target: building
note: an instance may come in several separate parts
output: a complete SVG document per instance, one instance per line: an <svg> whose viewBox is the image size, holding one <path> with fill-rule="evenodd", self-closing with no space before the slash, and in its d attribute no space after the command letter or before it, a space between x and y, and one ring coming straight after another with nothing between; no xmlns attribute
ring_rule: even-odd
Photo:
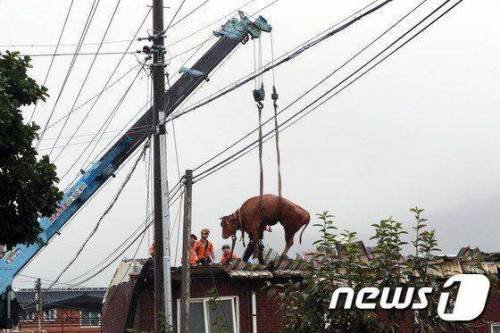
<svg viewBox="0 0 500 333"><path fill-rule="evenodd" d="M276 306L275 302L267 297L267 292L263 289L266 285L266 281L277 283L282 282L286 279L300 279L302 275L301 267L305 265L303 261L286 260L272 270L259 270L257 265L252 265L239 261L226 268L218 265L199 267L193 267L191 271L192 286L191 293L191 332L217 332L221 326L227 326L231 332L252 332L255 326L260 333L278 332L280 321L275 312ZM121 263L111 283L104 300L102 319L103 319L103 332L110 333L120 333L130 329L141 332L153 332L154 328L153 277L153 260L128 260ZM176 326L179 321L180 289L181 269L177 267L172 269L172 277L174 322ZM267 257L273 254L268 251ZM124 276L124 272L128 272L128 276Z"/></svg>
<svg viewBox="0 0 500 333"><path fill-rule="evenodd" d="M191 332L218 332L221 326L229 328L229 332L254 333L269 333L280 332L281 317L275 300L269 297L265 289L266 283L279 283L290 279L300 281L303 275L304 259L286 260L280 262L276 259L272 260L272 251L267 251L267 266L250 265L237 260L227 267L216 265L211 266L193 267L191 271L191 319L190 324ZM110 333L123 332L128 329L140 332L154 332L153 273L153 260L140 260L128 260L121 263L110 285L104 301L102 318L103 332ZM500 333L500 291L498 287L493 287L484 312L473 324L476 333ZM456 257L441 257L437 259L440 269L433 273L444 277L459 273L470 272L470 255L463 251ZM174 314L174 329L178 329L180 296L180 268L176 267L172 269L173 308ZM500 256L496 254L483 254L482 267L492 274L498 274L500 267ZM369 248L360 243L361 254L369 261L373 256ZM401 322L401 333L411 332L409 322ZM411 320L411 316L405 316L406 320ZM303 257L313 257L310 253ZM338 253L342 252L341 248L337 248Z"/></svg>
<svg viewBox="0 0 500 333"><path fill-rule="evenodd" d="M102 332L101 327L101 310L103 297L107 289L105 288L55 288L48 290L42 290L42 302L43 316L42 327L43 331L48 333L63 332L80 332L93 333ZM34 289L21 289L16 292L16 300L20 307L18 329L19 332L38 332L38 318L36 315L35 300L35 293Z"/></svg>

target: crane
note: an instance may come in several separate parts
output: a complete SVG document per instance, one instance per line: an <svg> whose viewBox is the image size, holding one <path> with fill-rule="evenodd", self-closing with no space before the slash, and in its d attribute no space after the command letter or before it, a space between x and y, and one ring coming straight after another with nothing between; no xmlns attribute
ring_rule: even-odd
<svg viewBox="0 0 500 333"><path fill-rule="evenodd" d="M40 242L30 245L19 244L8 251L0 255L0 299L5 299L5 295L9 294L13 280L16 276L56 234L59 234L61 229L94 195L118 170L120 166L148 137L155 129L152 123L152 108L149 108L136 123L96 161L89 166L86 170L82 170L79 178L72 183L65 192L56 212L51 216L41 217L39 221L42 231L39 235ZM190 68L181 67L179 79L165 92L166 110L167 118L203 81L208 80L209 73L228 56L240 43L245 44L251 39L259 38L263 32L270 32L272 28L264 17L260 16L253 20L246 16L243 12L239 11L239 18L232 18L213 34L219 38L210 49Z"/></svg>

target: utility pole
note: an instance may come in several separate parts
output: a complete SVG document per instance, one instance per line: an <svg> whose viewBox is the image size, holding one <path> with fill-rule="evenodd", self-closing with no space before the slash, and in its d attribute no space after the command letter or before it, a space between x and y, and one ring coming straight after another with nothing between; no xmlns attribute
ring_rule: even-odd
<svg viewBox="0 0 500 333"><path fill-rule="evenodd" d="M154 206L154 229L155 245L154 268L155 308L155 332L170 330L173 326L171 292L170 259L170 225L167 171L166 140L165 122L166 116L165 89L165 61L163 11L163 0L154 0L152 9L153 21L152 37L153 43L152 49L153 53L152 73L153 93L153 122L155 130L153 140Z"/></svg>
<svg viewBox="0 0 500 333"><path fill-rule="evenodd" d="M184 196L184 210L183 233L182 267L181 286L181 315L180 319L181 333L189 333L190 302L189 304L191 283L190 278L190 264L189 259L191 227L192 209L192 183L193 185L192 177L193 173L192 170L186 170L184 181L185 189Z"/></svg>
<svg viewBox="0 0 500 333"><path fill-rule="evenodd" d="M35 303L37 316L38 326L38 332L41 333L42 331L43 312L42 305L42 295L41 280L42 279L38 278L35 282Z"/></svg>

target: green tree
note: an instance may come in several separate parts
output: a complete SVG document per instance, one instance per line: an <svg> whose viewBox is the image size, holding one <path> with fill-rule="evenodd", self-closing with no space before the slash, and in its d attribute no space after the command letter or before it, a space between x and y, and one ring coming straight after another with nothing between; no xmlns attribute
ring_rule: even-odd
<svg viewBox="0 0 500 333"><path fill-rule="evenodd" d="M58 182L55 165L49 162L49 156L43 156L38 160L36 150L33 146L33 141L38 138L37 131L39 127L34 123L28 124L24 123L21 108L45 100L47 96L47 89L39 85L27 75L27 70L31 67L29 57L22 57L16 52L8 52L0 55L0 211L0 243L10 248L18 243L31 244L38 241L38 235L41 230L37 221L40 216L49 216L56 211L58 201L62 198L62 194L56 186Z"/></svg>
<svg viewBox="0 0 500 333"><path fill-rule="evenodd" d="M371 239L375 244L372 252L374 257L370 259L362 255L356 232L346 231L338 233L332 217L327 211L317 215L320 221L314 225L319 229L319 239L314 243L317 247L316 256L306 265L303 280L299 282L291 280L283 284L268 284L268 293L276 299L283 321L283 332L311 332L340 333L394 332L398 331L400 323L410 321L413 326L413 332L460 332L470 328L467 323L451 323L442 321L437 314L438 293L433 293L429 298L429 307L424 311L415 311L383 310L377 307L373 310L345 309L341 306L333 310L329 309L332 294L338 287L349 286L356 292L365 287L415 287L432 286L438 290L442 284L440 277L432 272L435 268L436 254L440 252L434 230L428 230L426 219L422 218L423 209L414 208L409 211L414 213L416 221L414 240L410 242L415 250L410 260L406 260L402 254L403 248L408 243L402 239L407 233L400 222L389 218L372 225L375 232ZM382 315L387 320L381 320Z"/></svg>

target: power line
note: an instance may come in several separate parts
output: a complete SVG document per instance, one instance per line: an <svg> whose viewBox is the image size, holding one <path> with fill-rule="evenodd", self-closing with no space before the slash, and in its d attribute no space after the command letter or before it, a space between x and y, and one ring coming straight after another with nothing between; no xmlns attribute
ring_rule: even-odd
<svg viewBox="0 0 500 333"><path fill-rule="evenodd" d="M179 43L197 34L207 28L221 21L234 14L237 10L241 10L243 8L256 1L257 0L250 0L237 9L233 10L227 14L223 16L192 32L182 37L181 38L166 45L167 48ZM276 0L272 3L279 1L280 0Z"/></svg>
<svg viewBox="0 0 500 333"><path fill-rule="evenodd" d="M94 66L97 59L102 46L102 42L105 40L120 5L122 0L118 0L113 11L111 16L108 22L105 30L101 38L101 42L98 47L93 57L92 61L82 82L72 105L70 109L70 113L73 110L77 103L85 86ZM68 116L65 120L61 128L60 129L55 142L54 143L53 147L56 146L61 135L65 128L70 116ZM64 150L64 147L55 158L54 163ZM49 157L54 149L53 148L49 152ZM81 126L82 122L78 125ZM68 143L72 140L70 139ZM109 81L105 84L109 83Z"/></svg>
<svg viewBox="0 0 500 333"><path fill-rule="evenodd" d="M53 47L57 45L57 44L44 43L40 43L36 44L0 44L0 47L5 48L20 48L47 47ZM130 38L125 40L116 40L106 41L102 44L114 44L119 43L130 42ZM59 46L62 47L69 47L79 45L75 43L60 43ZM86 42L88 43L83 43L82 46L93 46L98 45L101 43L99 42Z"/></svg>
<svg viewBox="0 0 500 333"><path fill-rule="evenodd" d="M279 111L277 115L280 115L299 101L333 76L363 53L381 39L403 21L429 0L423 0L389 27L359 50L346 61L329 73L310 88L308 89ZM245 135L226 147L222 150L193 169L195 171L209 163L231 149L244 140L249 137L258 130L258 126ZM265 125L274 120L274 117L270 117L261 125Z"/></svg>
<svg viewBox="0 0 500 333"><path fill-rule="evenodd" d="M137 236L119 253L109 262L102 267L98 269L98 271L94 273L90 276L81 281L75 283L76 287L92 279L103 272L105 270L113 263L118 259L147 231L153 222L151 215L145 221L146 225L138 235L137 230L141 228L137 228L129 237L130 240L135 234ZM112 252L104 259L98 264L93 267L89 270L70 280L73 281L83 276L88 275L92 271L101 266L118 251L122 247L127 243L124 241ZM169 193L169 198L171 198L169 201L171 206L177 202L183 196L181 195L174 196ZM144 224L141 222L140 226Z"/></svg>
<svg viewBox="0 0 500 333"><path fill-rule="evenodd" d="M52 55L48 69L46 73L43 81L42 86L45 86L46 84L55 59L55 54L57 54L57 52L60 46L61 40L65 30L74 2L74 0L71 0L64 21L63 25L59 34L59 35L55 49ZM30 124L32 120L37 108L38 104L36 103L31 114L29 118L29 119Z"/></svg>
<svg viewBox="0 0 500 333"><path fill-rule="evenodd" d="M124 189L129 182L139 162L144 154L146 150L149 146L150 140L148 140L144 145L142 152L138 156L115 195L111 202L100 217L92 230L83 243L77 251L74 256L57 277L51 285L49 289L56 283L58 282L61 277L71 266L76 260L82 252L87 244L95 234L104 218L105 218L112 209L120 197Z"/></svg>
<svg viewBox="0 0 500 333"><path fill-rule="evenodd" d="M163 34L170 28L173 23L174 20L182 8L185 3L186 0L182 0L181 4L179 6L174 14L171 19L164 31L160 34ZM157 32L152 32L155 33Z"/></svg>
<svg viewBox="0 0 500 333"><path fill-rule="evenodd" d="M141 235L141 231L147 229L152 221L151 216L148 216L144 222L145 223L140 223L136 229L121 243L103 259L99 263L95 265L91 268L71 279L66 282L71 283L74 281L75 285L80 285L87 281L76 282L75 281L89 275L94 271L97 270L101 272L105 269L127 250L134 241L134 236ZM107 263L117 252L122 251L114 258L111 262ZM121 251L124 246L126 246L125 249ZM132 242L127 246L128 241L129 242Z"/></svg>
<svg viewBox="0 0 500 333"><path fill-rule="evenodd" d="M178 20L171 24L169 28L172 28L183 21L187 18L193 14L208 3L209 1L210 0L206 0L200 4L192 10L187 14Z"/></svg>
<svg viewBox="0 0 500 333"><path fill-rule="evenodd" d="M41 132L36 148L38 148L40 141L43 137L45 133L56 108L66 85L75 63L81 48L81 44L84 40L88 32L90 26L92 22L98 7L100 0L94 0L94 1L88 14L87 19L84 25L84 28L80 36L76 50L69 67L67 71L61 87L58 93L57 97L47 120Z"/></svg>
<svg viewBox="0 0 500 333"><path fill-rule="evenodd" d="M109 76L103 87L95 99L81 122L79 122L77 128L73 132L70 138L65 144L69 144L73 138L77 133L83 125L83 124L89 116L92 111L109 84L121 65L125 57L126 51L127 53L133 43L131 41L127 46L122 55ZM140 23L134 34L133 39L135 39L142 28L146 20L150 13L151 9L150 8ZM60 136L66 124L70 117L72 112L74 111L74 107L79 96L79 94L74 102L62 127L59 133L59 137ZM62 148L59 152L54 161L58 159L60 155L64 152L65 148ZM116 11L121 0L119 0L115 9L113 16ZM107 30L103 36L102 41L106 38ZM91 68L89 68L86 79L87 79L89 73ZM112 18L108 25L108 29L110 27ZM96 57L94 57L95 62ZM99 48L96 55L99 51Z"/></svg>
<svg viewBox="0 0 500 333"><path fill-rule="evenodd" d="M133 79L122 96L106 119L97 132L97 134L93 137L80 155L75 159L71 165L66 171L60 179L64 179L76 164L82 157L87 151L95 140L98 134L101 133L101 137L97 141L101 140L103 128L105 131L122 105L125 98L128 94L131 88L134 84L142 70L141 67L137 72ZM87 157L86 161L89 159Z"/></svg>
<svg viewBox="0 0 500 333"><path fill-rule="evenodd" d="M279 125L280 128L286 125L280 132L289 127L308 114L323 105L355 82L360 79L418 36L462 2L464 0L460 0L412 36L407 40L366 70L359 75L353 80L336 92L322 101L312 109L308 110L309 107L313 105L339 86L358 73L369 64L371 63L381 55L391 48L411 32L451 1L447 0L435 9L423 19L384 49L366 63L360 67L350 75L320 96ZM201 172L195 176L196 181L200 181L210 175L218 171L224 167L234 162L238 159L247 154L256 147L257 140L245 147L216 165ZM270 139L274 136L274 130L265 133L266 141ZM293 121L294 118L302 114L301 117Z"/></svg>
<svg viewBox="0 0 500 333"><path fill-rule="evenodd" d="M277 59L282 59L267 64L262 68L249 74L241 79L232 84L221 89L214 94L202 100L195 105L172 115L169 119L175 119L191 112L203 106L208 104L221 97L237 89L256 78L269 71L295 58L307 50L327 39L344 30L361 19L373 13L393 1L394 0L385 0L380 4L364 12L363 11L379 1L375 0L369 4L330 28L310 39L292 50L287 52Z"/></svg>
<svg viewBox="0 0 500 333"><path fill-rule="evenodd" d="M93 96L77 106L71 111L62 116L55 121L50 124L47 128L48 130L62 121L66 118L72 113L80 109L95 99L100 95L100 92ZM105 91L109 90L111 88L118 83L135 69L141 64L136 64L130 68L122 75L106 87Z"/></svg>
<svg viewBox="0 0 500 333"><path fill-rule="evenodd" d="M94 56L96 52L76 52L70 53L72 52L66 52L64 53L54 53L50 54L46 53L31 53L33 54L26 53L22 53L21 56L38 57L45 57L49 56L53 57L68 56ZM101 52L100 55L120 55L123 53L121 52ZM139 52L135 51L131 51L126 53L127 54L135 54Z"/></svg>
<svg viewBox="0 0 500 333"><path fill-rule="evenodd" d="M193 50L194 49L196 49L195 53L209 40L214 37L212 37L190 48L169 58L166 60L170 60ZM266 9L278 2L280 0L275 0L270 3L256 11L250 16L253 16L265 9ZM251 0L243 5L243 6L239 8L242 8L246 6L255 1L256 0ZM63 178L67 175L70 170L69 169L64 173ZM70 168L71 169L74 167L75 163L74 162ZM187 100L183 101L187 103ZM188 58L188 60L186 62L190 60Z"/></svg>

